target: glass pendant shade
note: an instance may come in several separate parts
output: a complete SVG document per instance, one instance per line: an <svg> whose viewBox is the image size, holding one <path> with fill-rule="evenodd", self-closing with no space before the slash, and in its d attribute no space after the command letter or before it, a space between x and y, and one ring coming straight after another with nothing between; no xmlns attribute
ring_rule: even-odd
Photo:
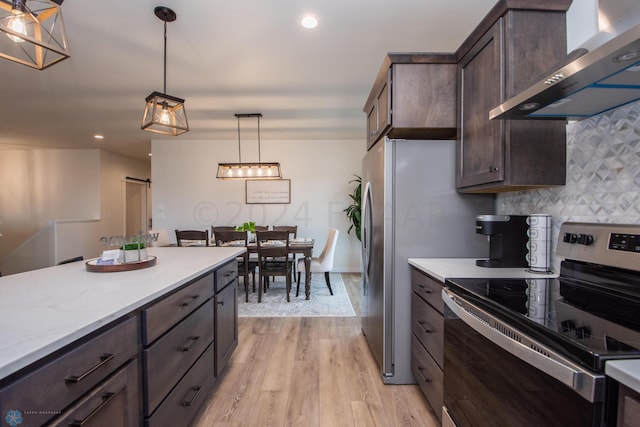
<svg viewBox="0 0 640 427"><path fill-rule="evenodd" d="M217 173L217 179L281 179L282 175L281 172L280 163L219 163Z"/></svg>
<svg viewBox="0 0 640 427"><path fill-rule="evenodd" d="M142 122L142 129L153 132L175 136L183 133L189 130L186 112L184 106L184 100L182 99L158 92L152 92L146 99L146 105Z"/></svg>
<svg viewBox="0 0 640 427"><path fill-rule="evenodd" d="M65 59L70 57L68 42L60 8L61 0L52 1L48 0L0 0L0 57L40 70L47 68Z"/></svg>

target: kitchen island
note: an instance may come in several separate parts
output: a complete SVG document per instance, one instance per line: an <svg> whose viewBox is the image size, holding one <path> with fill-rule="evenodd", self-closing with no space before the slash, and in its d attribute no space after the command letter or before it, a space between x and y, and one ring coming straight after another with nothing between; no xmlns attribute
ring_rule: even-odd
<svg viewBox="0 0 640 427"><path fill-rule="evenodd" d="M156 266L138 270L107 273L87 272L83 261L8 276L0 278L0 408L3 416L21 414L25 426L39 423L54 416L66 419L67 411L79 411L70 420L84 419L93 412L89 407L92 399L105 404L105 408L117 406L117 400L107 406L103 396L124 396L122 405L130 415L122 418L124 425L140 425L144 417L152 425L165 425L162 419L153 419L156 412L163 410L162 418L169 419L164 407L171 399L172 390L190 367L178 361L175 373L165 373L162 367L153 365L155 359L160 359L167 367L171 366L173 353L167 352L178 341L177 354L188 356L199 374L210 376L213 385L216 343L214 329L229 348L220 349L227 358L237 341L237 268L236 257L244 252L244 248L162 248L148 248L149 255L157 258ZM94 393L93 391L110 381L117 383L114 387L127 393ZM157 397L155 377L172 382L163 386L168 392ZM199 387L191 396L183 399L182 404L194 407L195 395L206 387ZM23 393L33 387L44 389L42 393ZM95 360L83 361L93 352L99 352ZM15 403L24 398L23 394L32 394L25 402ZM219 310L225 321L217 323ZM104 346L115 347L107 351Z"/></svg>

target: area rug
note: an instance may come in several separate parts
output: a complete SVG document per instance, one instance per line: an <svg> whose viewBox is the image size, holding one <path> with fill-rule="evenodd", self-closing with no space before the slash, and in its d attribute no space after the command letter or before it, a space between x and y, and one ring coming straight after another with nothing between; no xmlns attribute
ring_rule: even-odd
<svg viewBox="0 0 640 427"><path fill-rule="evenodd" d="M311 282L310 300L305 300L304 289L304 283L301 281L299 297L295 297L295 282L293 283L289 302L286 301L286 290L284 278L278 276L275 281L270 283L267 293L263 293L262 302L258 303L258 292L253 293L249 288L249 303L245 302L244 288L242 284L238 294L238 311L239 317L354 317L355 313L346 291L345 286L340 274L330 274L330 280L334 296L330 295L324 279L324 274L313 274Z"/></svg>

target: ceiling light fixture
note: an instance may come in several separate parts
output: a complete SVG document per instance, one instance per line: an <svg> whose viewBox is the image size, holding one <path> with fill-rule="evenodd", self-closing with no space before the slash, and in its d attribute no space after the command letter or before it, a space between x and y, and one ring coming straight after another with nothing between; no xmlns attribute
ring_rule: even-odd
<svg viewBox="0 0 640 427"><path fill-rule="evenodd" d="M304 28L308 29L312 29L317 27L318 26L318 22L317 17L311 14L307 14L303 16L301 20L301 24Z"/></svg>
<svg viewBox="0 0 640 427"><path fill-rule="evenodd" d="M155 15L164 22L164 93L153 91L146 99L146 104L141 129L148 131L175 136L183 133L189 130L184 104L184 100L167 94L166 93L167 33L167 22L171 22L175 21L177 16L174 11L169 8L163 6L159 6L154 9Z"/></svg>
<svg viewBox="0 0 640 427"><path fill-rule="evenodd" d="M280 163L274 162L266 163L262 163L260 157L260 123L261 113L240 114L236 113L235 116L238 122L238 141L239 163L219 163L217 173L217 179L279 179L282 177ZM241 155L240 132L240 118L257 118L258 140L258 163L243 163Z"/></svg>
<svg viewBox="0 0 640 427"><path fill-rule="evenodd" d="M58 62L70 57L67 38L60 8L63 0L0 0L0 33L4 33L4 37L0 35L0 57L40 70L44 69Z"/></svg>

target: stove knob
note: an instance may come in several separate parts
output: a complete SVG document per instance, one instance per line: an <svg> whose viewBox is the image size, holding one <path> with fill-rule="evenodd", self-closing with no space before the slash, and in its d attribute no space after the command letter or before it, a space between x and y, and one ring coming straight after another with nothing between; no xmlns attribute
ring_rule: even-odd
<svg viewBox="0 0 640 427"><path fill-rule="evenodd" d="M572 233L565 233L563 237L563 242L572 244L577 242L578 237L576 234Z"/></svg>
<svg viewBox="0 0 640 427"><path fill-rule="evenodd" d="M569 320L564 320L561 322L561 326L562 332L566 333L571 331L575 329L575 325L573 321Z"/></svg>
<svg viewBox="0 0 640 427"><path fill-rule="evenodd" d="M582 326L584 327L577 327L575 331L575 335L576 339L585 339L590 338L591 334L590 329L587 327Z"/></svg>
<svg viewBox="0 0 640 427"><path fill-rule="evenodd" d="M577 243L588 246L592 244L594 242L594 238L592 235L584 234L580 234L577 238Z"/></svg>

